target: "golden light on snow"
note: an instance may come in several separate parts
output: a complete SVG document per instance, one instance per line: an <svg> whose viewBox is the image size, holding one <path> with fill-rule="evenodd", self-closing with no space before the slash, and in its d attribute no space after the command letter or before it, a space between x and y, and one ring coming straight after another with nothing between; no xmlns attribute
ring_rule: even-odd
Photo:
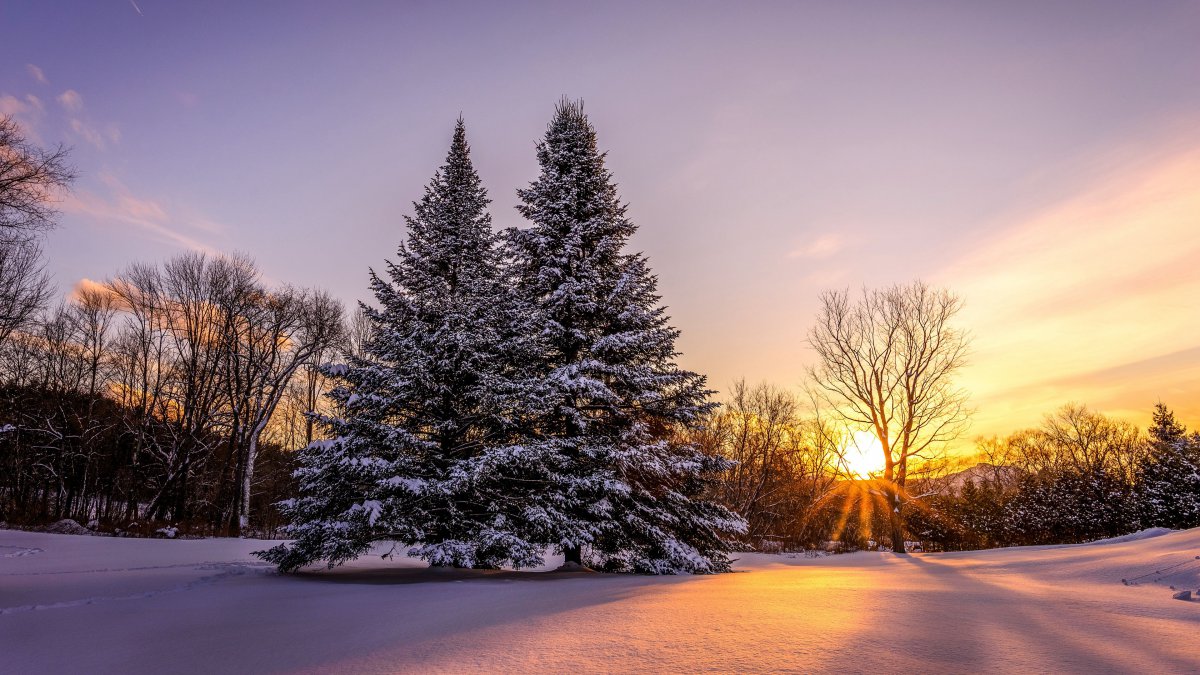
<svg viewBox="0 0 1200 675"><path fill-rule="evenodd" d="M867 479L880 476L884 469L885 464L882 445L874 433L866 429L852 432L843 448L845 468L854 478Z"/></svg>

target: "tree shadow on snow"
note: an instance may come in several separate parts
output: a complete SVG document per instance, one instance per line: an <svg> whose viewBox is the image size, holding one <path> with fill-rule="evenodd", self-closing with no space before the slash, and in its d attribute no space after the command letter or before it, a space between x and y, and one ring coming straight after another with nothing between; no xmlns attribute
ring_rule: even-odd
<svg viewBox="0 0 1200 675"><path fill-rule="evenodd" d="M632 575L608 574L587 570L519 571L499 569L478 569L443 567L384 567L341 566L332 569L320 568L303 569L285 576L292 578L315 582L388 585L430 583L501 581L535 581L542 582L587 579L653 578Z"/></svg>
<svg viewBox="0 0 1200 675"><path fill-rule="evenodd" d="M940 639L915 647L928 661L936 663L941 656L943 666L963 667L967 662L1005 670L1003 649L997 654L996 645L1017 645L1020 653L1033 655L1040 665L1049 669L1088 672L1116 672L1137 670L1152 664L1165 671L1194 672L1198 662L1176 658L1156 644L1153 637L1143 634L1121 618L1128 616L1128 609L1104 605L1102 600L1071 596L1072 590L1063 589L1061 598L1050 598L1045 595L985 580L981 574L973 574L955 566L936 562L936 556L904 555L895 558L934 578L942 588L932 592L954 595L944 601L955 608L951 615L938 617L948 622L944 629L960 636L948 642L969 645L965 650L938 654L945 645ZM1073 613L1083 611L1089 615L1085 626L1074 626L1070 616L1062 610L1068 607ZM907 636L910 642L921 642L925 635Z"/></svg>

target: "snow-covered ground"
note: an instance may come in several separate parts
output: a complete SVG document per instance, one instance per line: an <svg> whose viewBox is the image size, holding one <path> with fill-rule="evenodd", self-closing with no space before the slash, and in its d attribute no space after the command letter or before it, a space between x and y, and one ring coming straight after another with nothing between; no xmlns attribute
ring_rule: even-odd
<svg viewBox="0 0 1200 675"><path fill-rule="evenodd" d="M903 556L869 552L821 558L742 555L735 574L689 577L645 577L576 573L487 573L422 569L417 561L365 558L336 571L281 577L249 554L265 543L248 540L137 540L0 531L0 673L327 672L530 672L954 671L1194 672L1200 670L1200 602L1173 600L1170 585L1195 591L1200 583L1200 529L1088 545Z"/></svg>

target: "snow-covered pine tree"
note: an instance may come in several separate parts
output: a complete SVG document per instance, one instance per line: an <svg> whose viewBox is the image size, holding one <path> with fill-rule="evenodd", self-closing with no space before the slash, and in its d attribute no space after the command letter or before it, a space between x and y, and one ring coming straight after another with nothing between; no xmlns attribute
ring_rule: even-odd
<svg viewBox="0 0 1200 675"><path fill-rule="evenodd" d="M1136 481L1142 527L1167 527L1179 529L1200 526L1200 436L1187 434L1186 428L1176 420L1173 412L1161 402L1156 405L1149 430L1149 443L1147 455L1139 469Z"/></svg>
<svg viewBox="0 0 1200 675"><path fill-rule="evenodd" d="M656 290L657 282L642 254L623 250L637 228L628 218L581 102L561 101L542 141L536 146L541 175L518 194L522 203L517 208L533 227L508 232L516 260L521 295L534 302L544 348L541 369L551 389L541 416L532 424L534 437L522 450L542 472L545 488L533 495L524 526L529 538L561 548L569 562L583 563L582 549L587 547L590 562L604 569L653 573L727 571L728 535L744 530L744 521L727 509L699 498L707 476L724 463L679 440L678 430L694 424L712 406L703 376L680 369L675 363L677 330L670 326Z"/></svg>
<svg viewBox="0 0 1200 675"><path fill-rule="evenodd" d="M262 556L286 570L323 560L331 566L362 555L378 539L412 543L409 553L439 565L491 567L506 563L522 567L541 563L543 547L513 536L506 513L523 514L523 505L506 494L511 487L469 467L485 454L500 469L506 464L494 452L515 440L523 398L537 387L521 379L521 354L531 349L517 297L506 288L504 254L487 212L488 198L471 161L463 121L459 119L447 159L407 218L408 237L384 277L371 271L371 287L379 308L363 307L372 329L362 354L328 370L340 383L330 392L338 413L319 419L330 439L312 443L300 453L300 496L283 504L295 542L267 550Z"/></svg>

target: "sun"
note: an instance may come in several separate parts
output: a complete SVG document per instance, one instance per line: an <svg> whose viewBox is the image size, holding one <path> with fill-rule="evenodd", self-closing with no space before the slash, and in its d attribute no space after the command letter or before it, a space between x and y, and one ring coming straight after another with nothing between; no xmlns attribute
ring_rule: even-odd
<svg viewBox="0 0 1200 675"><path fill-rule="evenodd" d="M863 479L879 476L883 471L885 462L881 443L872 431L865 430L853 431L844 446L844 458L846 467L852 477Z"/></svg>

